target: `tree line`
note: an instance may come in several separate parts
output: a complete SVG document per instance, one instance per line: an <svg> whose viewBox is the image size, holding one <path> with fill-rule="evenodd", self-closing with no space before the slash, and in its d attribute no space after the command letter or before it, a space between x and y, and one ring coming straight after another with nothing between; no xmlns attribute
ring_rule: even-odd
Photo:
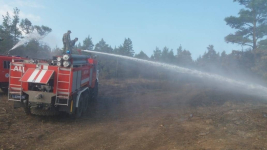
<svg viewBox="0 0 267 150"><path fill-rule="evenodd" d="M250 75L254 77L267 79L267 51L263 49L248 49L244 51L232 50L232 52L228 54L224 51L220 53L216 51L214 45L208 45L204 54L200 56L195 60L193 60L190 51L180 46L175 50L169 48L165 46L164 48L155 47L151 56L148 56L143 50L136 54L133 48L133 44L130 38L125 38L123 43L119 46L113 48L102 39L94 45L90 36L88 36L83 42L83 44L79 43L76 47L76 49L90 50L121 55L165 63L204 71L209 72L223 74L231 76L237 76L245 74ZM99 67L102 77L109 78L117 78L140 77L138 76L146 77L144 72L146 70L150 70L152 69L141 64L129 62L129 61L118 59L100 55L98 57L99 63ZM161 69L151 71L157 75L154 77L158 77L163 74L165 71ZM147 77L151 77L151 74L147 76ZM88 55L88 52L83 54ZM59 47L57 51L60 51Z"/></svg>

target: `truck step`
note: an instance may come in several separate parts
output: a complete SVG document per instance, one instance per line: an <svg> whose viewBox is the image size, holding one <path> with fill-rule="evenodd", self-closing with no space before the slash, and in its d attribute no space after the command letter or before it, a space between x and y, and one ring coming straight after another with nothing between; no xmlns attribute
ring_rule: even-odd
<svg viewBox="0 0 267 150"><path fill-rule="evenodd" d="M57 95L59 96L62 95L69 95L69 92L64 92L58 91Z"/></svg>
<svg viewBox="0 0 267 150"><path fill-rule="evenodd" d="M68 104L56 103L55 104L55 105L59 105L68 106Z"/></svg>
<svg viewBox="0 0 267 150"><path fill-rule="evenodd" d="M20 91L24 90L22 89L24 88L11 87L10 88L11 90Z"/></svg>
<svg viewBox="0 0 267 150"><path fill-rule="evenodd" d="M7 100L16 101L20 101L22 100L16 99L9 99Z"/></svg>
<svg viewBox="0 0 267 150"><path fill-rule="evenodd" d="M68 99L70 98L67 96L57 96L57 98Z"/></svg>
<svg viewBox="0 0 267 150"><path fill-rule="evenodd" d="M65 99L58 99L55 101L55 105L63 105L68 106L68 101L69 101L68 97L65 97Z"/></svg>
<svg viewBox="0 0 267 150"><path fill-rule="evenodd" d="M58 90L62 90L66 91L67 90L68 91L70 89L67 89L57 88Z"/></svg>
<svg viewBox="0 0 267 150"><path fill-rule="evenodd" d="M21 94L21 92L8 92L11 94Z"/></svg>

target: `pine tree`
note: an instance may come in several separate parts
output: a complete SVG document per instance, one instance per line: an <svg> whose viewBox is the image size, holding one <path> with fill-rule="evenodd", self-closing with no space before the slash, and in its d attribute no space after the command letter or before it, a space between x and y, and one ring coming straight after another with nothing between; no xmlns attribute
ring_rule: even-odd
<svg viewBox="0 0 267 150"><path fill-rule="evenodd" d="M8 12L7 12L5 16L3 16L3 20L0 30L0 37L4 39L1 43L0 46L0 53L4 53L8 51L8 50L12 48L13 44L14 43L13 38L11 34L12 30L12 21L10 16Z"/></svg>
<svg viewBox="0 0 267 150"><path fill-rule="evenodd" d="M168 57L169 52L169 48L168 48L165 46L162 51L161 57L161 61L166 62L166 63L169 62Z"/></svg>
<svg viewBox="0 0 267 150"><path fill-rule="evenodd" d="M252 48L254 51L258 46L259 41L262 45L267 43L261 41L264 39L267 34L267 25L266 21L267 17L267 1L265 0L233 0L240 3L238 4L245 6L245 9L241 9L239 12L239 16L238 17L232 16L225 18L226 23L232 28L236 29L237 30L234 34L230 34L224 38L228 44L229 42L232 43L238 44L242 46L248 46ZM264 40L267 41L267 39Z"/></svg>
<svg viewBox="0 0 267 150"><path fill-rule="evenodd" d="M173 49L171 49L168 54L168 59L169 63L174 63L175 61L175 57L173 51Z"/></svg>
<svg viewBox="0 0 267 150"><path fill-rule="evenodd" d="M20 25L21 30L26 34L28 34L32 32L34 28L31 22L31 21L26 18L24 19L22 19Z"/></svg>
<svg viewBox="0 0 267 150"><path fill-rule="evenodd" d="M151 59L157 61L161 61L162 52L161 51L157 46L156 48L153 52L153 56L152 54Z"/></svg>
<svg viewBox="0 0 267 150"><path fill-rule="evenodd" d="M141 50L140 53L135 55L136 58L142 59L146 59L146 60L150 58Z"/></svg>
<svg viewBox="0 0 267 150"><path fill-rule="evenodd" d="M134 56L134 52L132 42L130 38L125 38L123 45L119 46L117 50L116 48L116 51L118 54L132 57Z"/></svg>
<svg viewBox="0 0 267 150"><path fill-rule="evenodd" d="M20 19L19 21L19 14L20 10L16 7L17 8L14 8L13 12L14 14L11 27L11 35L12 33L14 43L17 43L19 39L20 37L21 39L21 32L18 27Z"/></svg>
<svg viewBox="0 0 267 150"><path fill-rule="evenodd" d="M82 49L85 50L93 50L94 45L92 41L92 38L89 36L86 38L85 39L83 42Z"/></svg>
<svg viewBox="0 0 267 150"><path fill-rule="evenodd" d="M108 53L112 53L113 51L113 49L111 48L112 47L107 44L106 43L103 39L103 37L95 46L94 50L97 51L105 52Z"/></svg>
<svg viewBox="0 0 267 150"><path fill-rule="evenodd" d="M209 45L207 48L208 52L207 53L202 56L204 57L202 57L205 62L211 64L217 63L219 60L220 55L219 57L219 55L215 50L213 45Z"/></svg>
<svg viewBox="0 0 267 150"><path fill-rule="evenodd" d="M190 51L184 49L183 51L183 49L181 45L180 45L178 49L177 50L176 60L178 61L176 61L178 65L185 66L192 66L193 62Z"/></svg>
<svg viewBox="0 0 267 150"><path fill-rule="evenodd" d="M48 27L43 25L41 26L36 25L35 24L34 29L36 29L39 34L43 36L45 36L51 32L52 30L52 29Z"/></svg>

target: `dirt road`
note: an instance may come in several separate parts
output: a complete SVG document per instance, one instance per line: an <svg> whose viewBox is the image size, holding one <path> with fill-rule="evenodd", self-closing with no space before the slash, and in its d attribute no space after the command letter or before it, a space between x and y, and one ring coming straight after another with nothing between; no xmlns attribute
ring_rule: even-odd
<svg viewBox="0 0 267 150"><path fill-rule="evenodd" d="M117 149L121 150L132 149L143 150L152 149L212 149L232 150L239 149L263 149L267 148L267 101L253 96L238 94L228 91L224 91L211 85L203 85L203 82L194 82L178 83L171 81L159 81L139 79L132 79L130 80L101 80L100 86L98 102L91 106L89 111L81 119L73 120L64 115L52 117L25 116L22 109L13 109L11 103L7 101L6 97L2 94L0 98L0 149L94 149L108 149L112 150Z"/></svg>

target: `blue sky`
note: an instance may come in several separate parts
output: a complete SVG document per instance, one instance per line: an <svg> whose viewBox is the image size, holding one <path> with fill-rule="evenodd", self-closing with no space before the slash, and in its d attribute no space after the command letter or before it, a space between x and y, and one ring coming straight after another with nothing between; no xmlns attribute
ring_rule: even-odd
<svg viewBox="0 0 267 150"><path fill-rule="evenodd" d="M232 15L236 16L241 7L238 3L234 3L233 0L193 0L189 1L183 0L134 0L130 1L122 0L100 0L96 1L82 0L26 0L22 1L18 0L0 0L0 13L1 15L8 11L12 11L13 7L18 7L21 11L21 18L27 18L37 25L45 25L51 27L54 31L45 39L51 47L62 46L62 35L69 29L72 31L71 38L78 37L80 42L90 34L95 45L102 38L113 47L121 45L126 37L132 39L134 51L138 53L142 50L150 56L157 45L161 49L165 46L173 50L176 55L176 50L180 45L191 52L194 59L201 55L206 51L206 47L211 44L214 45L216 51L221 52L224 50L229 53L233 50L241 50L240 46L226 43L223 38L230 33L235 31L227 26L224 20L225 17Z"/></svg>

